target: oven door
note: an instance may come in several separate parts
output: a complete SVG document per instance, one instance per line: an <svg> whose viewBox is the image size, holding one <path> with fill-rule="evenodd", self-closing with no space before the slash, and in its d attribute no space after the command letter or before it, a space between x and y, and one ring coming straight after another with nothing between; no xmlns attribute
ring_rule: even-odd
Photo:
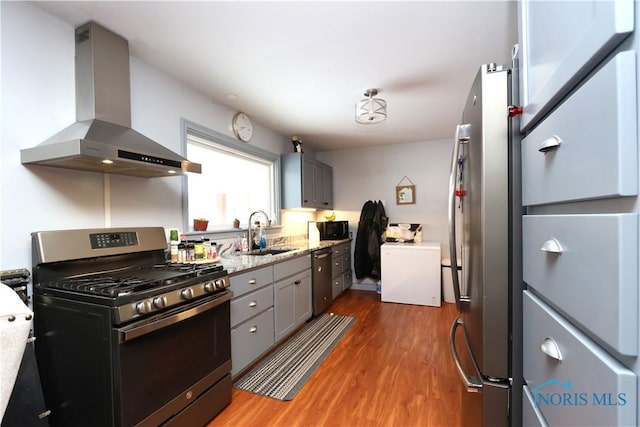
<svg viewBox="0 0 640 427"><path fill-rule="evenodd" d="M221 380L229 386L216 388L228 389L219 399L224 402L223 407L230 402L231 392L229 373L231 369L230 306L231 293L226 291L197 301L186 306L114 330L116 343L114 360L119 360L114 377L116 393L115 403L121 426L146 425L158 426L167 422L190 406L206 393L207 400L212 400L211 391ZM213 405L210 401L211 413L205 415L205 422L214 417L220 409L213 411ZM202 405L193 405L201 407L197 411L202 418ZM184 413L179 417L184 420Z"/></svg>

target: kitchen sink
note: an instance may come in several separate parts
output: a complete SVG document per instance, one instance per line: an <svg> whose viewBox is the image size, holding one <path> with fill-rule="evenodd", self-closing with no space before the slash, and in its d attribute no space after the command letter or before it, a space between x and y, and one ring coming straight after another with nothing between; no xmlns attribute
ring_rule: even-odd
<svg viewBox="0 0 640 427"><path fill-rule="evenodd" d="M257 256L272 255L276 255L285 253L297 250L297 248L270 248L266 249L259 249L246 252L242 253L244 255L253 255Z"/></svg>

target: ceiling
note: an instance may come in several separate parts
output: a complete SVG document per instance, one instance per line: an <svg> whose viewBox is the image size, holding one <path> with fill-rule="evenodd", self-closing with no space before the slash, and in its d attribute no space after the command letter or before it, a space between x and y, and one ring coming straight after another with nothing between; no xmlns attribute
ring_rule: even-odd
<svg viewBox="0 0 640 427"><path fill-rule="evenodd" d="M218 103L246 113L263 125L285 135L296 135L313 151L424 141L451 138L476 71L482 63L510 64L512 46L517 40L516 2L512 1L284 1L132 1L73 2L61 1L34 2L37 6L76 27L92 20L129 40L131 54L173 76ZM368 88L378 88L380 97L388 102L388 119L382 123L362 125L355 122L355 104Z"/></svg>

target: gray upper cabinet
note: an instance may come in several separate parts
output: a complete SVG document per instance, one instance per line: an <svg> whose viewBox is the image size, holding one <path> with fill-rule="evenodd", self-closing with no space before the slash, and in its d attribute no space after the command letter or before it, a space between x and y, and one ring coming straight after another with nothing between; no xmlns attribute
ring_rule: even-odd
<svg viewBox="0 0 640 427"><path fill-rule="evenodd" d="M281 155L282 177L282 206L284 209L306 207L304 208L333 209L333 171L330 166L316 160L308 157L301 153L289 153Z"/></svg>
<svg viewBox="0 0 640 427"><path fill-rule="evenodd" d="M321 200L322 204L322 208L327 209L333 209L333 168L327 165L321 164L322 176L322 196Z"/></svg>
<svg viewBox="0 0 640 427"><path fill-rule="evenodd" d="M521 72L520 103L525 107L520 126L524 130L529 129L592 70L597 63L601 60L634 29L634 0L604 1L596 0L573 2L523 0L519 5L520 44L523 54L521 60Z"/></svg>

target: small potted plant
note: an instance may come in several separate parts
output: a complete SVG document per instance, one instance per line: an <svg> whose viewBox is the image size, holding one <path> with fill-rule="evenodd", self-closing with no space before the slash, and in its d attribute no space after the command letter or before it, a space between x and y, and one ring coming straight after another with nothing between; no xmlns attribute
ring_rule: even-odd
<svg viewBox="0 0 640 427"><path fill-rule="evenodd" d="M193 225L194 231L206 231L208 226L208 220L204 218L195 218L194 221Z"/></svg>
<svg viewBox="0 0 640 427"><path fill-rule="evenodd" d="M233 227L236 228L240 228L240 220L237 218L235 218L233 222Z"/></svg>

